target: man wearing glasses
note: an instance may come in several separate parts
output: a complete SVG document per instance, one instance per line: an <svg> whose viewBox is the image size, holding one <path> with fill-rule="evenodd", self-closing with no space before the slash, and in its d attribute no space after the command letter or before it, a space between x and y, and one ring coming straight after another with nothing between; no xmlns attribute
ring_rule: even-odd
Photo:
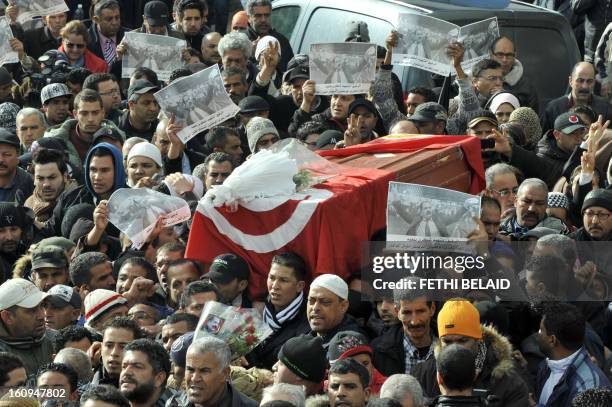
<svg viewBox="0 0 612 407"><path fill-rule="evenodd" d="M491 46L490 51L490 57L501 65L503 76L503 87L518 98L521 106L529 106L537 112L539 111L539 103L537 91L529 77L525 74L523 65L517 58L517 53L513 41L503 36L496 39Z"/></svg>
<svg viewBox="0 0 612 407"><path fill-rule="evenodd" d="M514 211L516 195L518 191L519 184L517 175L520 171L514 167L505 163L497 163L486 169L485 173L486 189L488 195L498 200L501 206L501 218L504 219Z"/></svg>
<svg viewBox="0 0 612 407"><path fill-rule="evenodd" d="M605 98L594 95L595 77L595 70L592 64L587 62L580 62L575 65L569 78L570 94L562 96L549 102L545 110L541 116L541 123L542 131L545 132L553 128L555 118L577 105L586 105L591 107L597 114L603 116L604 121L612 118L612 107Z"/></svg>
<svg viewBox="0 0 612 407"><path fill-rule="evenodd" d="M96 73L87 77L83 84L83 89L91 89L98 92L102 100L106 119L111 121L117 125L119 120L120 114L119 108L121 103L121 94L119 84L116 77L112 74L106 73Z"/></svg>

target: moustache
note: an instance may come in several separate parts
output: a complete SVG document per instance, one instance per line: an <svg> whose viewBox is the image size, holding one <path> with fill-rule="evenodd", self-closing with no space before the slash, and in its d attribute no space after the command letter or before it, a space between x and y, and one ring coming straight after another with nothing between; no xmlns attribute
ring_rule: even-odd
<svg viewBox="0 0 612 407"><path fill-rule="evenodd" d="M522 216L523 219L532 217L537 219L538 217L536 213L531 211L526 211Z"/></svg>
<svg viewBox="0 0 612 407"><path fill-rule="evenodd" d="M423 324L408 324L408 329L414 329L423 328L426 326Z"/></svg>

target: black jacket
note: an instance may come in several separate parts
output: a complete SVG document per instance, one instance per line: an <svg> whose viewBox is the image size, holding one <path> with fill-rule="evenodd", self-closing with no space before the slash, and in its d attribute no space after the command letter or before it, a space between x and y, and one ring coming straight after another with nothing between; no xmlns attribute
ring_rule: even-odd
<svg viewBox="0 0 612 407"><path fill-rule="evenodd" d="M540 114L541 128L544 133L554 128L554 121L559 115L568 111L575 105L568 95L565 95L558 98L551 100L547 105L544 111ZM593 95L589 106L599 115L603 115L604 122L607 120L612 119L612 107L607 100L597 95Z"/></svg>
<svg viewBox="0 0 612 407"><path fill-rule="evenodd" d="M337 120L332 117L330 107L320 113L312 111L308 113L299 108L295 112L291 123L288 129L289 134L292 138L297 136L297 131L302 125L308 121L313 121L322 123L328 130L338 130L343 134L347 127L346 120L340 121Z"/></svg>
<svg viewBox="0 0 612 407"><path fill-rule="evenodd" d="M352 331L361 333L367 337L367 332L364 331L358 323L356 319L349 314L345 314L343 319L338 326L336 326L333 330L322 336L324 348L328 349L327 348L331 340L338 332L347 331ZM312 331L311 330L310 335L317 336L316 332Z"/></svg>
<svg viewBox="0 0 612 407"><path fill-rule="evenodd" d="M307 319L306 308L306 301L303 301L301 308L293 319L285 323L279 331L275 332L265 340L246 356L250 366L271 370L273 365L278 361L278 354L281 348L288 339L310 332L310 327Z"/></svg>
<svg viewBox="0 0 612 407"><path fill-rule="evenodd" d="M24 36L24 49L27 55L37 60L41 56L47 51L53 49L58 49L61 44L61 39L54 39L46 25L32 30L25 31Z"/></svg>
<svg viewBox="0 0 612 407"><path fill-rule="evenodd" d="M472 396L439 396L434 400L430 406L434 407L482 407L487 406L480 397Z"/></svg>
<svg viewBox="0 0 612 407"><path fill-rule="evenodd" d="M529 405L528 396L528 387L514 367L512 355L512 347L506 338L490 327L482 325L483 339L487 347L487 352L482 370L476 379L474 388L487 390L499 398L501 407L524 407ZM434 357L414 367L412 374L419 382L426 396L432 398L440 394L436 376L436 363ZM441 343L437 342L435 354L439 353Z"/></svg>
<svg viewBox="0 0 612 407"><path fill-rule="evenodd" d="M372 341L371 345L374 351L373 362L376 369L382 374L387 377L393 374L405 373L406 368L405 361L405 350L403 344L403 325L400 323L391 326L380 335Z"/></svg>
<svg viewBox="0 0 612 407"><path fill-rule="evenodd" d="M228 392L227 397L231 397L231 407L257 407L258 405L254 400L248 397L237 390L233 385L228 383ZM195 407L195 404L189 401L187 394L188 393L183 392L176 394L169 399L164 407ZM202 406L205 407L210 407L208 406Z"/></svg>
<svg viewBox="0 0 612 407"><path fill-rule="evenodd" d="M594 55L600 38L608 23L612 22L612 2L608 0L571 0L573 12L577 15L585 15L585 61L594 63Z"/></svg>
<svg viewBox="0 0 612 407"><path fill-rule="evenodd" d="M568 236L577 241L577 246L578 256L582 264L588 261L591 261L597 265L598 270L606 274L608 278L612 277L612 252L606 249L607 245L612 239L612 233L609 234L608 237L600 241L596 241L588 234L586 230L582 227Z"/></svg>
<svg viewBox="0 0 612 407"><path fill-rule="evenodd" d="M104 60L104 56L102 46L100 43L100 39L97 24L92 22L91 26L88 30L89 40L87 48L97 56ZM114 74L119 81L121 78L121 64L112 64L111 66L110 73ZM122 27L119 30L116 35L116 45L119 45L121 42L127 29Z"/></svg>

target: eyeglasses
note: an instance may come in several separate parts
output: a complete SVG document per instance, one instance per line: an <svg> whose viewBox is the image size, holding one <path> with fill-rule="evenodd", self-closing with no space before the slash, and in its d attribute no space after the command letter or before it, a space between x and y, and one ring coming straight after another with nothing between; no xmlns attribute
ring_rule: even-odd
<svg viewBox="0 0 612 407"><path fill-rule="evenodd" d="M102 96L107 96L116 95L120 95L120 90L116 89L111 90L106 92L101 93L103 92L98 93Z"/></svg>
<svg viewBox="0 0 612 407"><path fill-rule="evenodd" d="M604 212L599 212L585 211L584 214L588 219L594 219L596 216L599 220L603 221L607 220L609 218L610 214L608 211L608 213Z"/></svg>
<svg viewBox="0 0 612 407"><path fill-rule="evenodd" d="M504 58L514 58L516 54L514 52L508 53L498 52L493 53L494 56L501 59Z"/></svg>
<svg viewBox="0 0 612 407"><path fill-rule="evenodd" d="M65 45L66 48L73 48L82 49L87 45L83 44L76 44L68 42L66 42Z"/></svg>
<svg viewBox="0 0 612 407"><path fill-rule="evenodd" d="M496 190L491 190L494 192L498 194L503 197L507 196L511 194L516 195L518 192L518 186L511 189L503 189L498 191Z"/></svg>

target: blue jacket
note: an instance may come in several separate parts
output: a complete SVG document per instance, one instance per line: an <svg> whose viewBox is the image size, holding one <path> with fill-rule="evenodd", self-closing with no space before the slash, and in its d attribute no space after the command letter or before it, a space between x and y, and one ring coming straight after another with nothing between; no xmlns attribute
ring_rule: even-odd
<svg viewBox="0 0 612 407"><path fill-rule="evenodd" d="M607 387L611 385L604 373L590 360L589 356L584 347L583 347L574 359L554 389L545 406L570 406L572 401L577 393L592 388ZM546 360L541 363L536 382L536 400L539 400L541 392L551 372L546 362ZM538 407L544 406L538 403Z"/></svg>

